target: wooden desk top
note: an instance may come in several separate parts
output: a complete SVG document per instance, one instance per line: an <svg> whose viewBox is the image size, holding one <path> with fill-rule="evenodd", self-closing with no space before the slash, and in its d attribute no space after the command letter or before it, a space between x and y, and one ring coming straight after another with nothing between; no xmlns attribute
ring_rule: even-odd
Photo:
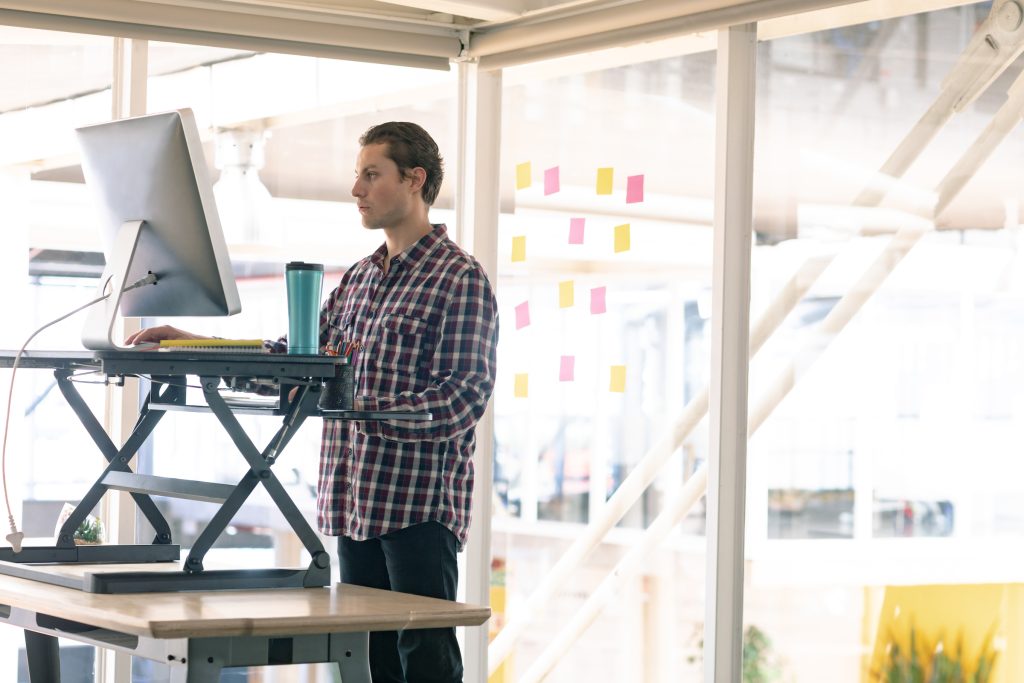
<svg viewBox="0 0 1024 683"><path fill-rule="evenodd" d="M107 595L90 593L0 574L0 604L29 610L133 635L160 638L287 635L480 625L490 617L489 608L345 584L321 588ZM130 565L51 565L52 571L68 573L109 570L126 571L165 569L178 569L174 563Z"/></svg>

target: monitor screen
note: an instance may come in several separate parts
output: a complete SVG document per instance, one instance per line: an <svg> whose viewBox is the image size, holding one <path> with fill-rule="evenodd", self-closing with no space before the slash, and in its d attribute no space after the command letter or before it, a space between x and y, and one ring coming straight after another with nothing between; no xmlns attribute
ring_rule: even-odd
<svg viewBox="0 0 1024 683"><path fill-rule="evenodd" d="M108 266L103 278L109 292L110 282L132 283L152 272L156 277L156 285L139 287L109 298L102 316L220 316L238 313L241 307L192 110L184 109L84 127L77 130L84 175L99 211L103 246ZM83 340L88 348L111 348L117 345L103 332L98 340L87 332Z"/></svg>

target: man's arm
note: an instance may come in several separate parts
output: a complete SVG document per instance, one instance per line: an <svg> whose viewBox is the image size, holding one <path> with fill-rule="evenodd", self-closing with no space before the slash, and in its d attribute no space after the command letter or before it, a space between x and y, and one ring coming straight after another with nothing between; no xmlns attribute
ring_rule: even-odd
<svg viewBox="0 0 1024 683"><path fill-rule="evenodd" d="M127 345L136 345L144 343L157 343L163 340L194 339L210 339L211 337L196 334L179 329L169 325L162 325L149 328L145 328L129 336L124 343Z"/></svg>
<svg viewBox="0 0 1024 683"><path fill-rule="evenodd" d="M210 339L215 337L199 335L168 325L162 325L149 328L145 328L129 336L125 341L125 345L137 345L147 343L157 343L163 340L194 339ZM264 395L275 395L279 390L277 382L262 381L255 378L229 377L223 379L229 389Z"/></svg>
<svg viewBox="0 0 1024 683"><path fill-rule="evenodd" d="M428 411L434 418L428 422L404 422L400 420L361 423L361 431L369 435L400 441L443 441L459 436L474 427L483 414L494 386L498 327L497 305L489 283L482 270L477 267L467 271L459 280L453 292L444 315L432 362L430 386L423 392L405 392L393 397L356 397L354 407L358 410L385 410Z"/></svg>

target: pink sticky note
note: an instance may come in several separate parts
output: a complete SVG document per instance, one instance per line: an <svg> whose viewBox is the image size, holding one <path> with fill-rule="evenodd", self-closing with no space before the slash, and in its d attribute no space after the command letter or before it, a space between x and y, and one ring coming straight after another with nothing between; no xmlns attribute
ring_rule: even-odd
<svg viewBox="0 0 1024 683"><path fill-rule="evenodd" d="M606 312L606 287L603 286L595 288L591 288L590 312L593 314L602 314Z"/></svg>
<svg viewBox="0 0 1024 683"><path fill-rule="evenodd" d="M574 356L566 356L562 355L560 361L560 366L559 381L573 381L574 377Z"/></svg>
<svg viewBox="0 0 1024 683"><path fill-rule="evenodd" d="M529 301L525 301L515 307L516 321L516 329L520 329L530 324Z"/></svg>
<svg viewBox="0 0 1024 683"><path fill-rule="evenodd" d="M545 170L544 175L544 194L549 195L558 192L560 189L559 174L559 167L556 166Z"/></svg>
<svg viewBox="0 0 1024 683"><path fill-rule="evenodd" d="M627 182L626 203L636 203L644 201L644 175L627 176Z"/></svg>
<svg viewBox="0 0 1024 683"><path fill-rule="evenodd" d="M583 244L584 240L584 234L585 218L571 218L568 243L571 244Z"/></svg>

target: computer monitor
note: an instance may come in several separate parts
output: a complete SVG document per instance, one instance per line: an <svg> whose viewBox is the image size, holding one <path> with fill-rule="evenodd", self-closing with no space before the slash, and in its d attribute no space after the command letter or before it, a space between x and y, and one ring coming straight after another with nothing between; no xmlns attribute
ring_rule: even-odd
<svg viewBox="0 0 1024 683"><path fill-rule="evenodd" d="M190 109L172 111L77 128L84 175L98 205L106 267L99 289L111 296L91 310L83 335L83 345L91 350L120 348L112 335L117 316L224 316L240 312L240 301L216 207L196 123ZM156 284L124 291L126 287L151 273L156 276Z"/></svg>

